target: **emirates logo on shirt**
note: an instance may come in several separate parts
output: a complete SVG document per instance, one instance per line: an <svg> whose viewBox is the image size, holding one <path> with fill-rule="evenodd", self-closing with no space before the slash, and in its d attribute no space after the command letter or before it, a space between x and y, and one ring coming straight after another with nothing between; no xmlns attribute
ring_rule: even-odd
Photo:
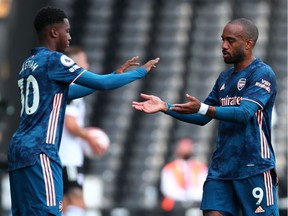
<svg viewBox="0 0 288 216"><path fill-rule="evenodd" d="M239 80L237 84L237 87L240 92L244 87L246 83L246 78L243 78L239 79Z"/></svg>

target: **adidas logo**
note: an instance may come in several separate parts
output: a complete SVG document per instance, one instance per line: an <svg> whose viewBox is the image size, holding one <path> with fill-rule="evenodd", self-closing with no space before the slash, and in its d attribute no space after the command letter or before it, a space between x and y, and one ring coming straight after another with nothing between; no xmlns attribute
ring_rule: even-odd
<svg viewBox="0 0 288 216"><path fill-rule="evenodd" d="M220 91L225 89L225 83L221 86Z"/></svg>
<svg viewBox="0 0 288 216"><path fill-rule="evenodd" d="M255 213L261 213L265 212L265 211L260 205L255 211Z"/></svg>

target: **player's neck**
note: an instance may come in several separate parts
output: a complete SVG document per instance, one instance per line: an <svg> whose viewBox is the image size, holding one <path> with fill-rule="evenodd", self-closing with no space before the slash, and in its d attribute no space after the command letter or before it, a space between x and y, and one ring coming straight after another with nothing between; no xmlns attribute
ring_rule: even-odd
<svg viewBox="0 0 288 216"><path fill-rule="evenodd" d="M255 57L251 55L251 56L248 57L250 58L247 58L240 62L234 65L234 71L237 72L245 68L251 64L252 64L252 62L256 59Z"/></svg>
<svg viewBox="0 0 288 216"><path fill-rule="evenodd" d="M45 47L50 50L52 51L56 51L57 50L55 44L48 40L49 41L45 40L40 40L39 42L39 46Z"/></svg>

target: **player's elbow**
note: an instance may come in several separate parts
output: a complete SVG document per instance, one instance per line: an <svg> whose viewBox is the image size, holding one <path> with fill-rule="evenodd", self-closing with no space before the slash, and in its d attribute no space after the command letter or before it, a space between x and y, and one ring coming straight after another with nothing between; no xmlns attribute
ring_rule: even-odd
<svg viewBox="0 0 288 216"><path fill-rule="evenodd" d="M239 123L243 123L244 124L248 122L253 116L254 114L251 110L247 109L242 109L239 114L237 120Z"/></svg>

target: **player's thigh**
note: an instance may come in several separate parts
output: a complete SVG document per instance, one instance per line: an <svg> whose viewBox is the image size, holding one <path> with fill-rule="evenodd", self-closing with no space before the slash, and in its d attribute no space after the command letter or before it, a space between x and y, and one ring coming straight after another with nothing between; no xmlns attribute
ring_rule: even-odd
<svg viewBox="0 0 288 216"><path fill-rule="evenodd" d="M47 216L48 212L52 215L61 215L62 201L63 192L62 173L62 167L58 164L52 161L45 155L41 154L35 165L16 170L9 173L10 177L10 181L12 204L12 208L13 216L21 215L38 216Z"/></svg>
<svg viewBox="0 0 288 216"><path fill-rule="evenodd" d="M259 215L272 216L279 216L279 211L277 202L276 177L274 170L269 170L259 175L248 178L242 180L234 181L235 190L237 193L238 199L240 200L242 208L243 216Z"/></svg>
<svg viewBox="0 0 288 216"><path fill-rule="evenodd" d="M78 188L76 189L80 188L82 190L83 190L84 176L83 169L82 167L70 166L64 166L63 169L63 176L64 194L67 195L68 195L71 190L71 189Z"/></svg>
<svg viewBox="0 0 288 216"><path fill-rule="evenodd" d="M204 184L203 191L203 196L201 204L201 210L207 215L217 215L216 212L220 212L223 216L231 216L238 215L239 209L239 204L231 181L227 181L211 179L207 179ZM213 212L214 210L214 214L212 214Z"/></svg>

